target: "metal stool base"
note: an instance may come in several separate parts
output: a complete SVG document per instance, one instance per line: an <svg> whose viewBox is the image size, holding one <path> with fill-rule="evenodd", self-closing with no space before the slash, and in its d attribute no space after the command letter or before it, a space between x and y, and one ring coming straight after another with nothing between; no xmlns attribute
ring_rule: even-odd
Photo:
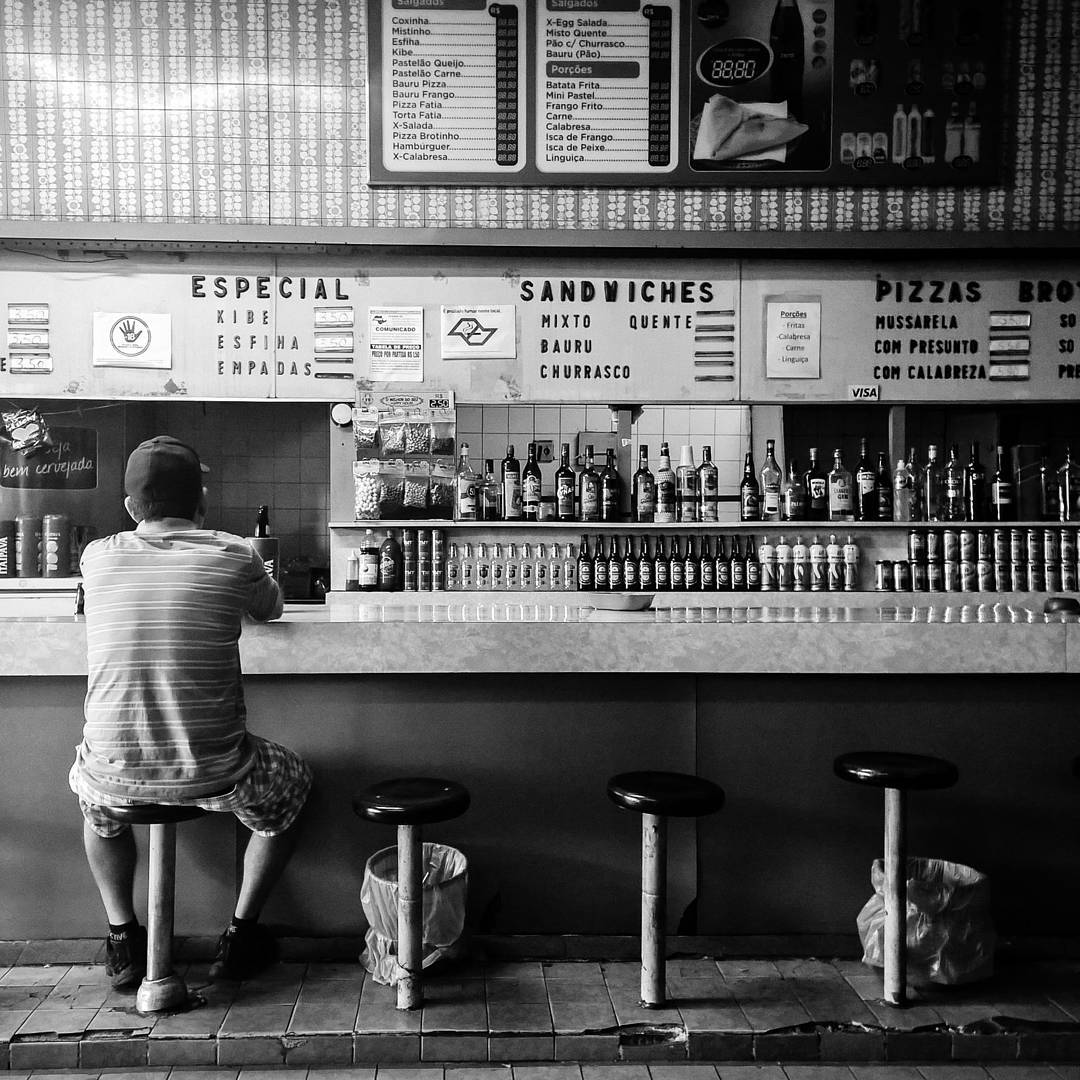
<svg viewBox="0 0 1080 1080"><path fill-rule="evenodd" d="M145 978L140 985L136 997L136 1010L141 1014L157 1013L168 1010L178 1010L188 1005L189 995L186 983L178 976L173 974L160 979Z"/></svg>

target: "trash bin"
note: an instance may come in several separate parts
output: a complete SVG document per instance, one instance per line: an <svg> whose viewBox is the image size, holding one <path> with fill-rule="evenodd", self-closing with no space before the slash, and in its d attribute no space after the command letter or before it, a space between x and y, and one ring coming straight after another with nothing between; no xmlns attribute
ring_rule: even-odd
<svg viewBox="0 0 1080 1080"><path fill-rule="evenodd" d="M907 861L907 977L912 983L927 982L950 985L972 982L988 977L993 973L993 956L996 940L990 912L990 881L985 874L964 865L937 859L909 857ZM857 916L858 932L864 949L863 962L879 967L884 967L884 935L885 915L883 859L875 859L870 876L875 892Z"/></svg>
<svg viewBox="0 0 1080 1080"><path fill-rule="evenodd" d="M422 968L426 969L440 960L457 958L463 954L464 948L461 938L464 926L467 892L467 861L463 853L449 846L426 842L422 844L423 940ZM398 868L396 846L378 850L367 860L360 896L362 907L369 924L360 961L378 983L395 986L398 980L397 955Z"/></svg>

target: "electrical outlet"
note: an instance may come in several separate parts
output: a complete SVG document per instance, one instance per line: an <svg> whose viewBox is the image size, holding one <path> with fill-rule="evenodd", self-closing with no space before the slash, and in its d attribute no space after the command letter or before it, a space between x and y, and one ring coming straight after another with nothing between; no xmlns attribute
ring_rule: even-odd
<svg viewBox="0 0 1080 1080"><path fill-rule="evenodd" d="M554 445L552 440L539 440L535 442L536 449L537 461L540 463L550 463L554 460L553 453L553 447Z"/></svg>

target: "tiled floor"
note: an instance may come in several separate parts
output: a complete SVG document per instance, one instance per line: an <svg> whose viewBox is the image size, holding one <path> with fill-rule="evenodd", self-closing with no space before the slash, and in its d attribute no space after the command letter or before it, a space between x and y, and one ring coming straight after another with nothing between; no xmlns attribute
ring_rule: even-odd
<svg viewBox="0 0 1080 1080"><path fill-rule="evenodd" d="M498 961L462 965L427 980L425 1007L409 1014L395 1010L393 989L374 983L357 963L279 963L259 978L240 984L208 984L205 965L192 965L184 972L200 1003L187 1013L147 1018L135 1013L133 994L111 992L100 963L40 963L41 949L8 947L7 966L0 965L0 1066L21 1077L42 1070L125 1070L180 1079L180 1068L227 1066L250 1080L254 1068L297 1070L354 1066L448 1066L445 1079L439 1069L401 1070L396 1080L469 1080L450 1073L450 1065L550 1063L649 1065L653 1073L621 1069L611 1080L670 1080L661 1065L682 1063L682 1080L716 1080L711 1066L698 1074L691 1062L786 1063L789 1077L877 1077L873 1070L849 1065L994 1063L995 1075L1052 1079L1060 1074L1034 1063L1080 1063L1080 962L1011 964L976 986L929 990L914 1007L898 1011L880 1003L881 976L851 960L669 960L669 1007L644 1011L638 1004L638 967L634 962ZM520 1068L516 1080L595 1080L572 1069L547 1073ZM836 1063L837 1068L799 1073L796 1063ZM896 1080L924 1074L893 1071ZM749 1072L763 1080L784 1075ZM925 1074L948 1080L953 1071ZM986 1073L956 1070L960 1078Z"/></svg>

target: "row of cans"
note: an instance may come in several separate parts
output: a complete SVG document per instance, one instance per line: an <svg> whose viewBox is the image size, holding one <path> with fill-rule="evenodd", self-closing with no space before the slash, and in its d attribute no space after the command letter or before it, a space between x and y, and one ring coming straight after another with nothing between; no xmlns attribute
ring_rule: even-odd
<svg viewBox="0 0 1080 1080"><path fill-rule="evenodd" d="M1051 592L1078 590L1078 571L1075 559L1070 563L1034 561L1028 562L998 561L982 558L974 561L950 559L930 562L893 561L881 560L875 564L875 587L878 591L917 592Z"/></svg>
<svg viewBox="0 0 1080 1080"><path fill-rule="evenodd" d="M13 520L0 520L0 578L66 577L72 575L72 528L68 516L61 514L49 514L42 516L21 515Z"/></svg>
<svg viewBox="0 0 1080 1080"><path fill-rule="evenodd" d="M402 529L402 550L403 556L402 579L404 591L439 591L446 588L445 571L447 549L445 532L440 529Z"/></svg>
<svg viewBox="0 0 1080 1080"><path fill-rule="evenodd" d="M1029 527L1023 528L966 529L912 529L908 536L908 562L914 565L952 562L965 563L991 562L997 564L1043 564L1077 567L1077 528Z"/></svg>

